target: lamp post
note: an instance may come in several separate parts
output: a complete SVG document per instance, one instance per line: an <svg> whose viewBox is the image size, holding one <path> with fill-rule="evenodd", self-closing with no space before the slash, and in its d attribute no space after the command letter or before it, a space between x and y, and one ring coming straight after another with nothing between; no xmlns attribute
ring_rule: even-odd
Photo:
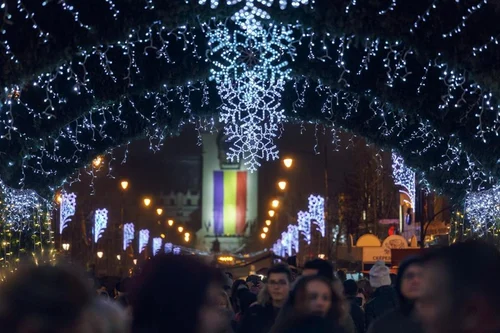
<svg viewBox="0 0 500 333"><path fill-rule="evenodd" d="M129 182L126 180L122 180L120 183L121 190L120 213L120 226L118 229L118 234L120 229L123 231L124 221L124 208L125 194L129 186ZM124 254L125 262L124 264L126 265L127 256L126 255L126 250L124 250ZM123 264L120 259L117 260L120 260L120 265L118 265L118 269L121 270L122 266L121 265ZM117 234L117 239L121 239L122 238L118 235ZM117 248L121 249L121 245ZM122 233L122 237L124 237L123 232Z"/></svg>
<svg viewBox="0 0 500 333"><path fill-rule="evenodd" d="M149 197L145 197L143 200L144 205L147 207L149 207L151 203L151 199Z"/></svg>
<svg viewBox="0 0 500 333"><path fill-rule="evenodd" d="M62 244L62 246L63 250L67 252L68 250L69 252L70 245L69 243L66 243Z"/></svg>
<svg viewBox="0 0 500 333"><path fill-rule="evenodd" d="M285 181L279 181L278 183L278 187L281 191L285 191L285 190L287 186L287 182Z"/></svg>
<svg viewBox="0 0 500 333"><path fill-rule="evenodd" d="M98 251L97 253L97 257L100 259L104 258L103 257L103 253L104 255L103 251Z"/></svg>

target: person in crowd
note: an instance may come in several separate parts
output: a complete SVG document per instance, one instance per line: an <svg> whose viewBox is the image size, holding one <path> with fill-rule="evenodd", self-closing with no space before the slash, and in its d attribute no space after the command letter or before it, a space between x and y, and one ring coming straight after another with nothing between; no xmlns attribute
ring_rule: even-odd
<svg viewBox="0 0 500 333"><path fill-rule="evenodd" d="M354 322L355 327L357 333L365 333L365 315L363 309L361 308L362 304L362 298L357 297L358 293L358 288L357 284L354 280L350 279L344 282L344 293L348 302L350 306L349 313Z"/></svg>
<svg viewBox="0 0 500 333"><path fill-rule="evenodd" d="M262 295L259 295L259 303L250 307L243 317L240 324L239 333L265 333L269 332L274 323L278 313L284 304L288 296L290 289L291 277L291 273L287 266L283 264L277 264L269 269L267 275L267 283L264 289L261 291Z"/></svg>
<svg viewBox="0 0 500 333"><path fill-rule="evenodd" d="M91 330L87 333L128 333L130 330L130 320L123 308L116 304L98 297L93 303L88 313L87 320L91 326Z"/></svg>
<svg viewBox="0 0 500 333"><path fill-rule="evenodd" d="M321 327L331 333L344 332L340 325L340 323L345 316L344 309L342 305L343 298L333 287L330 281L324 277L319 275L311 275L298 280L287 301L287 308L292 310L285 315L279 318L272 330L273 333L284 333L294 329L301 320L309 316L318 316L327 320L319 327Z"/></svg>
<svg viewBox="0 0 500 333"><path fill-rule="evenodd" d="M422 329L419 321L415 319L414 310L415 303L420 295L422 286L422 276L423 272L422 261L421 257L413 257L407 259L400 265L397 276L395 286L396 291L399 298L399 305L396 309L379 318L372 323L368 331L370 333L397 333L401 332L408 333L421 333Z"/></svg>
<svg viewBox="0 0 500 333"><path fill-rule="evenodd" d="M421 294L417 301L416 308L426 333L500 333L500 282L500 252L496 247L476 240L462 243L457 243L430 253L424 259L424 265ZM471 263L474 267L468 267Z"/></svg>
<svg viewBox="0 0 500 333"><path fill-rule="evenodd" d="M347 276L345 271L341 269L340 268L337 272L337 276L339 280L343 283L347 280Z"/></svg>
<svg viewBox="0 0 500 333"><path fill-rule="evenodd" d="M220 271L199 261L195 257L183 256L157 255L147 262L141 275L136 278L135 285L130 294L133 314L132 327L132 333L158 333L167 331L171 333L177 332L188 333L216 333L227 330L229 326L227 318L220 309L217 302L219 293L223 285L223 276Z"/></svg>
<svg viewBox="0 0 500 333"><path fill-rule="evenodd" d="M365 319L366 327L369 327L372 322L376 319L396 308L398 303L397 295L395 289L391 286L390 269L386 266L384 261L377 261L370 270L370 284L374 291L371 299L365 306Z"/></svg>
<svg viewBox="0 0 500 333"><path fill-rule="evenodd" d="M363 301L361 305L364 309L366 302L370 300L373 293L372 287L370 285L369 279L363 278L357 282L358 288L358 297L362 298Z"/></svg>
<svg viewBox="0 0 500 333"><path fill-rule="evenodd" d="M305 263L303 271L303 276L321 276L327 279L332 285L338 294L343 295L343 285L341 281L336 277L334 273L334 269L333 265L329 262L325 260L317 258L309 261ZM346 307L347 316L344 316L341 325L347 333L355 333L356 330L354 322L347 310L347 305L343 301L342 306Z"/></svg>
<svg viewBox="0 0 500 333"><path fill-rule="evenodd" d="M225 272L225 280L223 288L225 292L229 295L231 291L233 283L233 275L229 272Z"/></svg>
<svg viewBox="0 0 500 333"><path fill-rule="evenodd" d="M240 288L236 293L236 301L239 311L235 316L235 320L238 324L245 315L248 309L253 304L257 301L257 296L248 289L246 288Z"/></svg>
<svg viewBox="0 0 500 333"><path fill-rule="evenodd" d="M91 332L87 326L86 314L95 296L84 275L73 269L54 266L36 266L17 271L15 276L0 287L0 331L11 333L63 333L67 332L82 333Z"/></svg>
<svg viewBox="0 0 500 333"><path fill-rule="evenodd" d="M246 281L250 291L256 295L260 294L259 293L262 288L262 283L261 278L257 275L251 275L247 277Z"/></svg>
<svg viewBox="0 0 500 333"><path fill-rule="evenodd" d="M249 289L247 284L245 280L241 279L238 279L233 282L231 290L230 298L231 304L235 313L239 313L241 310L238 303L237 292L242 289Z"/></svg>

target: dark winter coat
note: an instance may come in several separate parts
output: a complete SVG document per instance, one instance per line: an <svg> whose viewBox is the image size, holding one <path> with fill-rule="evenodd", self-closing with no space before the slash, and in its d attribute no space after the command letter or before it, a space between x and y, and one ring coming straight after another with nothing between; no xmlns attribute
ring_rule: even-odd
<svg viewBox="0 0 500 333"><path fill-rule="evenodd" d="M356 297L347 297L347 299L350 304L350 315L354 323L356 330L357 333L364 333L365 331L365 314L363 310L359 305L357 300Z"/></svg>
<svg viewBox="0 0 500 333"><path fill-rule="evenodd" d="M371 300L365 305L365 323L367 327L378 318L391 311L397 308L398 304L398 297L396 292L392 286L383 286L376 289Z"/></svg>
<svg viewBox="0 0 500 333"><path fill-rule="evenodd" d="M271 303L266 305L255 305L250 307L246 312L241 321L239 325L238 333L268 333L271 329L279 312L280 308L274 308Z"/></svg>
<svg viewBox="0 0 500 333"><path fill-rule="evenodd" d="M287 327L283 328L283 331L276 333L346 333L344 329L338 325L334 324L323 318L315 316L310 316L303 318L296 318L291 321Z"/></svg>
<svg viewBox="0 0 500 333"><path fill-rule="evenodd" d="M409 333L423 333L422 329L419 322L413 319L412 315L404 314L399 308L386 314L381 317L372 323L367 333L402 333L400 332Z"/></svg>

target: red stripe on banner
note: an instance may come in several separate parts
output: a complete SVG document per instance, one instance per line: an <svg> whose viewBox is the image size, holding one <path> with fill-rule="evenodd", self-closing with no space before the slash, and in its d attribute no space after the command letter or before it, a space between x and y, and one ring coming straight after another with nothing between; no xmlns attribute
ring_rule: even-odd
<svg viewBox="0 0 500 333"><path fill-rule="evenodd" d="M236 233L241 236L244 233L246 220L247 198L247 172L246 171L242 172L237 172L237 183L236 214Z"/></svg>

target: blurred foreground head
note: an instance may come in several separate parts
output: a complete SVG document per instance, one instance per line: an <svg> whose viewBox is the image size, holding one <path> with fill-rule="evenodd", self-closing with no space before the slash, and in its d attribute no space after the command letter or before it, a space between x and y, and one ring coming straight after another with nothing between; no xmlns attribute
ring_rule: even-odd
<svg viewBox="0 0 500 333"><path fill-rule="evenodd" d="M83 276L77 272L67 268L48 266L37 266L27 268L20 271L11 279L0 287L0 331L12 333L62 333L71 332L77 333L86 332L85 325L85 317L84 313L92 301L93 294Z"/></svg>
<svg viewBox="0 0 500 333"><path fill-rule="evenodd" d="M493 246L477 241L458 243L429 254L425 259L422 279L421 294L417 301L417 309L427 333L495 333L500 332L500 278L500 252Z"/></svg>
<svg viewBox="0 0 500 333"><path fill-rule="evenodd" d="M132 333L180 332L185 333L205 333L220 332L227 324L227 316L220 309L218 305L219 294L223 284L223 276L219 271L204 264L192 257L186 256L159 255L150 260L144 268L142 275L138 278L130 296L133 310L133 316Z"/></svg>

